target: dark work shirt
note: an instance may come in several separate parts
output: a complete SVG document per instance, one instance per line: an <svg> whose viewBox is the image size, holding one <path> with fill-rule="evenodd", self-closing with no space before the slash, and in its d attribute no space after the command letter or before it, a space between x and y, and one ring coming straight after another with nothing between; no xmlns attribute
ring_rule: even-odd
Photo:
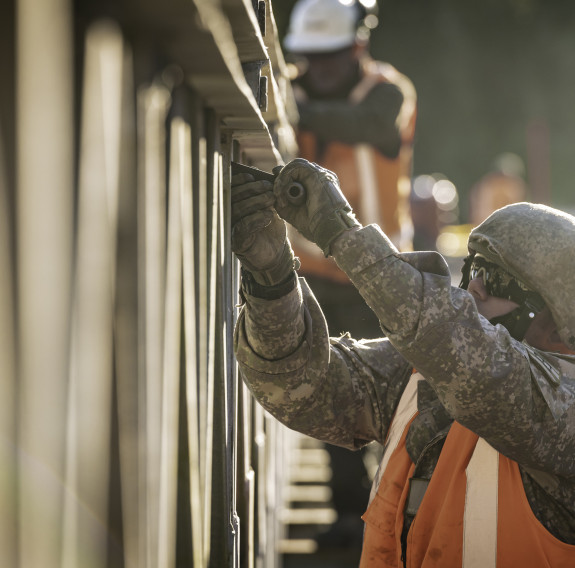
<svg viewBox="0 0 575 568"><path fill-rule="evenodd" d="M400 134L396 122L399 113L403 102L403 95L396 85L383 82L375 85L363 100L357 104L353 104L345 98L324 100L312 100L298 103L298 108L300 115L299 129L303 131L311 131L316 135L320 143L335 141L350 144L369 144L387 157L392 159L397 157L401 143Z"/></svg>

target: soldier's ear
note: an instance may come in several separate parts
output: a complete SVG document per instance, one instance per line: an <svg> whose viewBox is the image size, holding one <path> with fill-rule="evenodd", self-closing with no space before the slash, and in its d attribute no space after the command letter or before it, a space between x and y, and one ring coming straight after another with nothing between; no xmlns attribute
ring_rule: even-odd
<svg viewBox="0 0 575 568"><path fill-rule="evenodd" d="M570 355L575 355L575 350L572 350L567 347L564 342L560 339L559 335L555 331L556 339L552 336L550 337L549 342L550 351L563 354Z"/></svg>
<svg viewBox="0 0 575 568"><path fill-rule="evenodd" d="M545 330L546 334L546 338L548 349L549 351L563 354L574 355L575 351L568 348L562 340L558 332L558 327L555 322L550 312L549 313L549 324Z"/></svg>
<svg viewBox="0 0 575 568"><path fill-rule="evenodd" d="M548 307L545 307L542 311L538 313L528 329L525 338L526 342L535 347L544 351L559 353L564 354L575 355L575 352L567 347L559 335L557 326Z"/></svg>

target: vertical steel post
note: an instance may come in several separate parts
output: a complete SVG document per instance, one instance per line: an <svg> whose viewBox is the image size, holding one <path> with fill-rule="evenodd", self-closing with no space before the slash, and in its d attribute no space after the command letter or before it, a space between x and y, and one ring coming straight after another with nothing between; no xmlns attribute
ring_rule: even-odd
<svg viewBox="0 0 575 568"><path fill-rule="evenodd" d="M18 336L16 349L18 358L19 544L19 560L22 567L42 566L49 568L61 567L61 554L65 465L65 422L67 398L72 252L73 166L72 43L72 26L70 6L67 0L18 0L16 4L16 132L17 225L18 307Z"/></svg>

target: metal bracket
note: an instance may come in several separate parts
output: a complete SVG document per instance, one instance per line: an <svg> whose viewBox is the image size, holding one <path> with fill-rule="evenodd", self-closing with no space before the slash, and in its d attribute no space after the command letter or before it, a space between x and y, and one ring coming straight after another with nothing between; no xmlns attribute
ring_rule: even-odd
<svg viewBox="0 0 575 568"><path fill-rule="evenodd" d="M257 8L257 17L262 37L265 37L266 33L266 2L263 0L259 0Z"/></svg>

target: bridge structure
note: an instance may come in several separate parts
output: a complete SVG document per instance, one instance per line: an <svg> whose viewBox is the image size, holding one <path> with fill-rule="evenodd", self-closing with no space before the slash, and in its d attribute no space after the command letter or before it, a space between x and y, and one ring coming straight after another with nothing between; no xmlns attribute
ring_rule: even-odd
<svg viewBox="0 0 575 568"><path fill-rule="evenodd" d="M280 565L279 544L287 532L280 514L291 435L258 406L238 378L231 345L237 308L238 267L230 249L230 162L235 159L267 170L296 156L294 131L297 116L269 0L5 0L0 7L0 480L0 566L23 568L275 567Z"/></svg>

